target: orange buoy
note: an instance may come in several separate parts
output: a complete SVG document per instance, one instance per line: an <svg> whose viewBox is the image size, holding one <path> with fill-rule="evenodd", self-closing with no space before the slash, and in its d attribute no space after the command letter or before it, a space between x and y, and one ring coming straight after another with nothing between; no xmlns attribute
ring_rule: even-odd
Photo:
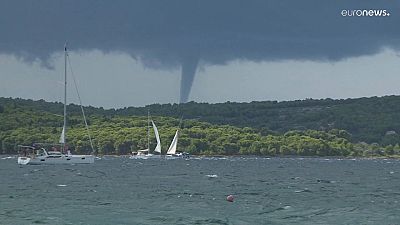
<svg viewBox="0 0 400 225"><path fill-rule="evenodd" d="M226 199L227 201L232 202L234 201L234 196L232 195L228 195Z"/></svg>

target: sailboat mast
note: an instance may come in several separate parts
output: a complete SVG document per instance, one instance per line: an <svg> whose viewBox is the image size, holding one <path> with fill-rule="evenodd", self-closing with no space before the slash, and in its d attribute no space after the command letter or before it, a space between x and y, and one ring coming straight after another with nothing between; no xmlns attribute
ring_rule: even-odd
<svg viewBox="0 0 400 225"><path fill-rule="evenodd" d="M150 149L149 145L150 141L150 132L149 134L150 130L150 122L149 109L148 111L148 119L147 134L147 148L149 153L150 153Z"/></svg>
<svg viewBox="0 0 400 225"><path fill-rule="evenodd" d="M64 70L64 122L63 126L64 132L64 137L63 150L65 153L66 149L66 141L67 123L67 113L66 109L67 105L67 43L65 43L64 52L65 61Z"/></svg>

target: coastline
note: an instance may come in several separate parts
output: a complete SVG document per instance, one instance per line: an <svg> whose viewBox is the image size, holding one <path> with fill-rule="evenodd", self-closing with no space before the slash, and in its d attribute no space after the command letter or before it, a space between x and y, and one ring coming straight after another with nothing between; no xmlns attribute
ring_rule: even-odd
<svg viewBox="0 0 400 225"><path fill-rule="evenodd" d="M348 156L312 156L290 155L276 155L272 156L264 155L216 155L204 154L200 155L198 154L196 155L190 155L190 157L197 158L228 158L226 157L233 158L300 158L298 159L305 158L309 158L332 159L345 159L349 160L354 159L400 159L400 155L382 156L358 156L354 157ZM93 156L101 158L103 157L128 158L132 155L124 155L112 154L102 155L98 154ZM18 158L19 155L15 154L0 154L0 159L14 159Z"/></svg>

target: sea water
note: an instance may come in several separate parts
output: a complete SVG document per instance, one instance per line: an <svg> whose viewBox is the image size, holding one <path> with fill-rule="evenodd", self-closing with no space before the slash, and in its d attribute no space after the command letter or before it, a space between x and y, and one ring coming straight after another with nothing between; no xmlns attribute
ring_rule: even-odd
<svg viewBox="0 0 400 225"><path fill-rule="evenodd" d="M302 158L266 158L244 157L173 159L153 159L141 160L122 157L105 157L90 165L55 165L23 166L17 165L16 159L4 158L0 159L0 224L10 225L37 224L201 224L400 224L400 160L374 159ZM228 202L225 198L229 195L234 195L234 202Z"/></svg>

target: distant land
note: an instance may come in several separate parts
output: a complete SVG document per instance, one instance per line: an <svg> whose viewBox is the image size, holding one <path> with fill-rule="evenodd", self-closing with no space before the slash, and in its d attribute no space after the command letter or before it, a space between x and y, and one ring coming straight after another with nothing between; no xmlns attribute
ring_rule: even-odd
<svg viewBox="0 0 400 225"><path fill-rule="evenodd" d="M318 100L312 99L279 102L273 101L242 103L229 102L214 104L189 102L184 104L154 104L143 107L131 107L119 109L106 109L94 107L84 107L87 115L97 154L128 154L133 150L146 148L147 138L146 130L148 109L159 129L164 152L173 138L175 131L180 124L182 130L178 146L179 150L201 155L237 155L241 154L277 156L283 155L320 156L385 156L400 155L400 96L384 96L341 100L325 99ZM53 103L42 100L35 101L0 97L0 154L16 154L19 144L29 145L36 142L57 143L61 131L63 107L62 103ZM68 142L72 150L79 153L87 153L91 151L86 130L82 123L81 108L77 105L72 104L68 106L69 118ZM152 135L151 148L155 147L155 141ZM183 122L178 123L183 116Z"/></svg>

